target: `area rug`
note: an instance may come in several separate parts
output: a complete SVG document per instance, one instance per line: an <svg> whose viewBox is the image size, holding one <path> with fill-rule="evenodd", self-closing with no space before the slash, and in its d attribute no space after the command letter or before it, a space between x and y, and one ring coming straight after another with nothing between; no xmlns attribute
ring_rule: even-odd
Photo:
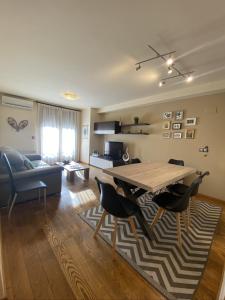
<svg viewBox="0 0 225 300"><path fill-rule="evenodd" d="M202 201L195 201L191 206L191 226L189 234L186 232L183 222L181 223L182 229L182 242L183 240L182 250L180 250L177 244L176 225L176 219L175 214L167 211L154 227L152 240L149 240L143 233L136 219L135 220L138 236L138 243L132 233L131 229L127 220L119 220L117 232L117 252L138 272L153 286L164 295L167 299L192 299L203 273L207 260L216 227L219 221L221 211L220 207L214 206ZM151 201L151 195L147 194L139 198L139 203L146 219L150 224L157 210L157 205ZM90 209L80 214L80 217L93 228L95 228L102 214L103 210L101 205ZM105 241L111 244L113 228L114 229L112 216L107 215L104 225L101 228L100 235Z"/></svg>

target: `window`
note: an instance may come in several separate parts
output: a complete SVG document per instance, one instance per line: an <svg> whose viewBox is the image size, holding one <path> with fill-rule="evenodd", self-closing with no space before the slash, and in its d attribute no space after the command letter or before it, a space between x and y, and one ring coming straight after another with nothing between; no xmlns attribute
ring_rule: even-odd
<svg viewBox="0 0 225 300"><path fill-rule="evenodd" d="M39 112L39 129L40 133L39 138L39 147L42 156L45 161L51 164L57 161L70 160L78 160L78 141L79 121L80 113L76 111L56 107L42 104L39 104L38 110Z"/></svg>

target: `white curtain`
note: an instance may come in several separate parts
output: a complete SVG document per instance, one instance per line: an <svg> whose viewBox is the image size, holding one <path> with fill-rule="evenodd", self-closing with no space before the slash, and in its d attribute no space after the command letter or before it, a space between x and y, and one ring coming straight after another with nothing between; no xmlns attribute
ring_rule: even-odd
<svg viewBox="0 0 225 300"><path fill-rule="evenodd" d="M43 104L38 104L39 136L39 150L42 156L43 160L50 164L56 163L56 161L72 160L79 161L79 142L80 120L80 112L68 109L61 108L47 105Z"/></svg>

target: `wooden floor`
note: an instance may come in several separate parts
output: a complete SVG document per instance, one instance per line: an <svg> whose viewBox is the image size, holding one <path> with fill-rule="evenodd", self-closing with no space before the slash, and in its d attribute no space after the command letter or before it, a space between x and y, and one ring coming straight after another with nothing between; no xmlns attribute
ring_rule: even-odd
<svg viewBox="0 0 225 300"><path fill-rule="evenodd" d="M96 168L91 168L89 183L76 178L74 184L68 184L64 176L63 181L63 188L61 196L52 196L47 199L47 213L44 212L43 203L39 203L38 200L16 206L12 215L11 223L7 222L6 211L2 210L2 226L4 266L8 299L57 299L61 300L68 299L96 299L101 300L108 299L123 300L127 299L131 300L135 299L144 300L165 299L153 288L119 256L113 261L111 253L111 247L100 238L94 239L92 229L78 217L77 213L98 203L98 192L93 178L96 174L108 181L112 180ZM216 299L225 258L225 208L219 224L217 228L206 269L194 299Z"/></svg>

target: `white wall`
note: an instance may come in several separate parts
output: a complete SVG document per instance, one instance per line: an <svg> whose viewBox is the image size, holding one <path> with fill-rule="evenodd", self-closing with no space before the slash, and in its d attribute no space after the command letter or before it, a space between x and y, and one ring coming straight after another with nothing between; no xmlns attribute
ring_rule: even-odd
<svg viewBox="0 0 225 300"><path fill-rule="evenodd" d="M37 108L35 102L34 104L33 110L27 110L8 107L0 105L0 146L10 146L19 150L24 153L29 153L36 152L36 117L37 113L36 112ZM22 130L18 132L9 125L7 121L7 117L13 117L18 123L23 120L28 120L28 126Z"/></svg>

